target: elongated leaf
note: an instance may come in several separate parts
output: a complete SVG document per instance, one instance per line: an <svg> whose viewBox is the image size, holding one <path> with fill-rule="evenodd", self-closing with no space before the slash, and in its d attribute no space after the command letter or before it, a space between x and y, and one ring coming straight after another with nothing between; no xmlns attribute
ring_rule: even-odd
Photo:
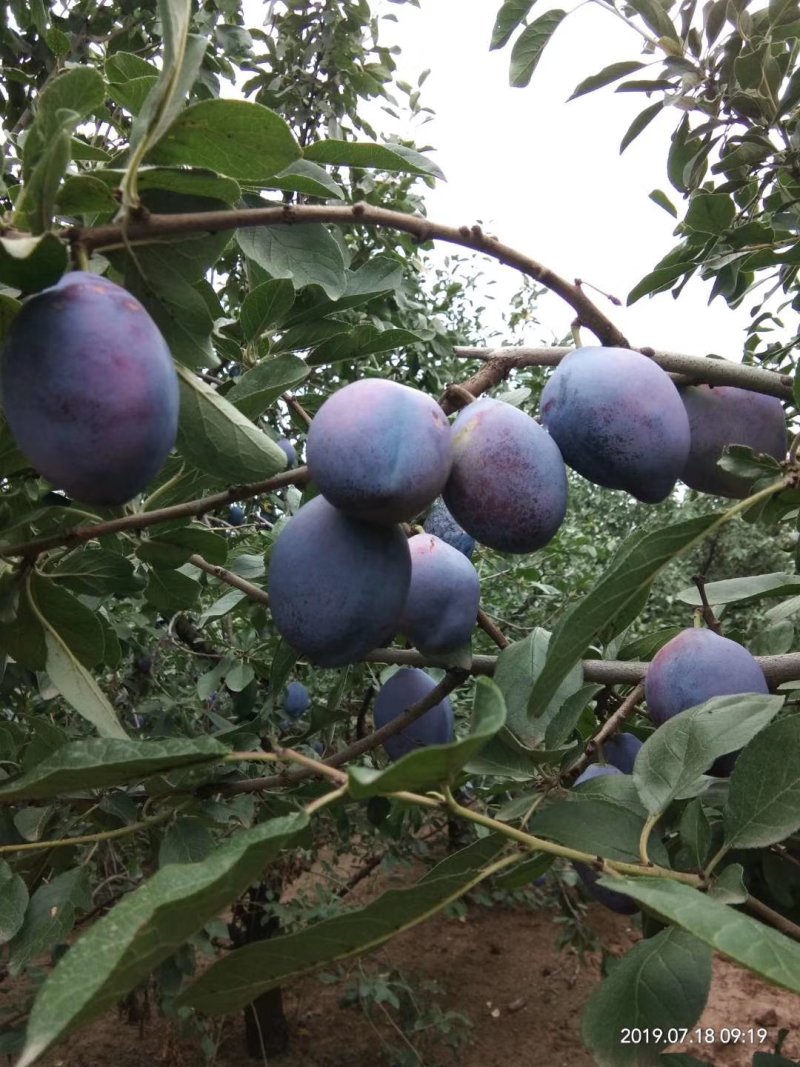
<svg viewBox="0 0 800 1067"><path fill-rule="evenodd" d="M29 583L29 595L42 625L47 627L76 659L89 669L102 661L104 646L103 630L96 615L65 589L47 578L38 574L32 574Z"/></svg>
<svg viewBox="0 0 800 1067"><path fill-rule="evenodd" d="M432 745L408 754L382 771L364 767L349 767L350 795L360 798L406 790L424 789L452 779L502 727L505 721L506 709L501 691L489 678L477 678L471 732L462 739L445 745Z"/></svg>
<svg viewBox="0 0 800 1067"><path fill-rule="evenodd" d="M657 101L644 109L634 119L620 142L619 151L621 155L629 145L637 138L656 116L664 106L663 101ZM629 303L632 302L629 298Z"/></svg>
<svg viewBox="0 0 800 1067"><path fill-rule="evenodd" d="M127 733L121 725L113 708L90 673L74 656L58 634L45 627L45 641L47 650L46 671L51 681L68 703L94 726L102 737L127 738Z"/></svg>
<svg viewBox="0 0 800 1067"><path fill-rule="evenodd" d="M383 943L400 931L419 924L479 883L484 876L482 868L497 856L503 840L493 835L480 840L434 867L427 876L411 888L388 891L364 907L313 925L295 934L251 944L231 954L210 968L178 998L178 1003L211 1013L225 1013L235 1011L265 991L326 965L361 954Z"/></svg>
<svg viewBox="0 0 800 1067"><path fill-rule="evenodd" d="M653 580L671 561L703 538L722 519L716 515L705 515L642 535L636 533L623 545L609 568L585 597L563 615L552 636L545 666L535 683L531 696L531 706L546 707L558 691L559 687L597 635L649 590Z"/></svg>
<svg viewBox="0 0 800 1067"><path fill-rule="evenodd" d="M726 844L732 848L748 848L763 847L780 841L800 829L800 771L794 759L786 759L786 754L800 752L800 716L796 714L782 718L762 730L739 756L730 780L728 800L723 814Z"/></svg>
<svg viewBox="0 0 800 1067"><path fill-rule="evenodd" d="M501 48L507 43L513 33L526 17L533 5L534 0L505 0L497 14L494 25L490 45L490 50Z"/></svg>
<svg viewBox="0 0 800 1067"><path fill-rule="evenodd" d="M800 593L800 575L777 572L773 573L723 580L704 584L704 592L710 604L717 605L736 603L748 603L765 597L780 596ZM682 590L675 594L676 598L689 605L698 606L702 603L696 586Z"/></svg>
<svg viewBox="0 0 800 1067"><path fill-rule="evenodd" d="M694 781L720 756L743 747L778 714L784 701L784 697L758 694L717 697L684 711L665 722L647 739L637 755L632 777L642 802L652 814L661 812Z"/></svg>
<svg viewBox="0 0 800 1067"><path fill-rule="evenodd" d="M148 157L154 162L202 167L241 181L256 182L276 174L300 157L301 150L285 120L268 108L254 102L216 98L198 102L184 109Z"/></svg>
<svg viewBox="0 0 800 1067"><path fill-rule="evenodd" d="M572 100L612 83L644 66L643 62L635 61L621 61L608 66L598 73L583 80L575 89L568 100Z"/></svg>
<svg viewBox="0 0 800 1067"><path fill-rule="evenodd" d="M10 973L15 976L21 973L25 967L66 937L73 928L76 909L91 907L91 898L89 890L89 867L78 867L57 875L49 883L40 886L33 894L22 925L8 947L8 968Z"/></svg>
<svg viewBox="0 0 800 1067"><path fill-rule="evenodd" d="M668 1043L670 1030L692 1027L700 1017L707 1001L711 978L712 953L708 946L683 930L670 928L635 945L595 990L586 1005L582 1019L582 1036L599 1067L643 1067L661 1062L660 1052ZM621 1043L622 1032L637 1027L653 1037L646 1042ZM664 1033L661 1041L656 1040L654 1030Z"/></svg>
<svg viewBox="0 0 800 1067"><path fill-rule="evenodd" d="M657 37L666 37L678 42L680 38L665 9L658 0L630 0L630 6L640 15L647 26Z"/></svg>
<svg viewBox="0 0 800 1067"><path fill-rule="evenodd" d="M543 52L552 35L568 13L558 8L545 13L526 27L515 42L511 53L509 82L512 87L524 87L528 85Z"/></svg>
<svg viewBox="0 0 800 1067"><path fill-rule="evenodd" d="M64 956L42 986L31 1012L24 1049L16 1067L28 1067L69 1031L106 1010L151 973L154 968L231 901L235 900L284 846L307 826L307 817L300 813L268 820L237 834L201 863L173 864L166 866L94 924Z"/></svg>
<svg viewBox="0 0 800 1067"><path fill-rule="evenodd" d="M6 861L0 859L0 945L4 944L13 938L23 925L29 898L26 884L20 875L14 873Z"/></svg>
<svg viewBox="0 0 800 1067"><path fill-rule="evenodd" d="M301 357L290 353L263 360L237 380L236 384L226 395L226 399L236 406L246 417L254 418L262 414L280 395L302 383L309 375L309 367Z"/></svg>
<svg viewBox="0 0 800 1067"><path fill-rule="evenodd" d="M286 456L270 438L260 430L235 407L215 390L183 367L178 366L181 394L181 403L177 450L198 469L227 484L235 484L264 479L286 468Z"/></svg>
<svg viewBox="0 0 800 1067"><path fill-rule="evenodd" d="M443 179L444 175L438 166L425 155L399 145L385 145L337 140L326 140L313 143L304 150L304 158L323 165L379 169L388 172L401 172L427 175Z"/></svg>
<svg viewBox="0 0 800 1067"><path fill-rule="evenodd" d="M668 879L600 877L598 884L628 895L638 903L690 933L727 957L758 974L767 981L796 993L800 993L800 945L777 931L690 887Z"/></svg>
<svg viewBox="0 0 800 1067"><path fill-rule="evenodd" d="M241 307L240 324L246 340L251 341L257 338L268 329L282 322L293 305L295 298L294 287L288 279L273 279L259 285L245 297Z"/></svg>
<svg viewBox="0 0 800 1067"><path fill-rule="evenodd" d="M76 593L94 596L106 596L111 593L132 594L139 590L143 583L141 578L135 574L132 563L125 557L105 549L85 545L80 551L71 553L48 572L48 577L66 585Z"/></svg>
<svg viewBox="0 0 800 1067"><path fill-rule="evenodd" d="M230 750L209 736L192 739L170 739L158 741L134 741L110 739L88 739L69 742L18 777L0 784L0 800L41 799L75 791L103 788L135 781L179 767L216 762Z"/></svg>

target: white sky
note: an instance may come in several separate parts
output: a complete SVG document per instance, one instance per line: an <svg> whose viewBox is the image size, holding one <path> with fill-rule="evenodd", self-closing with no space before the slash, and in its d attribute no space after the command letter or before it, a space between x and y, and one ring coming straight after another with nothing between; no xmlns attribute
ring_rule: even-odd
<svg viewBox="0 0 800 1067"><path fill-rule="evenodd" d="M426 194L430 218L459 225L480 220L484 228L570 279L581 278L622 299L674 244L675 220L647 197L653 188L662 188L681 212L678 195L666 178L666 155L677 112L667 108L620 157L617 147L634 116L651 101L641 94L614 94L612 86L566 104L577 83L614 61L639 58L637 33L591 3L574 12L555 32L527 89L508 87L509 46L491 53L487 48L500 0L422 0L422 8L387 4L382 8L396 14L398 23L382 22L381 43L401 45L402 54L396 58L400 76L414 84L423 69L432 68L421 92L422 103L436 111L435 119L409 134L436 149L434 156L448 180ZM734 313L720 298L707 305L711 283L693 280L677 301L668 293L642 300L630 308L616 308L595 294L594 298L635 344L701 355L712 352L739 360L750 300ZM539 306L544 327L529 339L532 344L566 332L574 315L557 297ZM517 288L517 277L509 268L486 269L510 292Z"/></svg>

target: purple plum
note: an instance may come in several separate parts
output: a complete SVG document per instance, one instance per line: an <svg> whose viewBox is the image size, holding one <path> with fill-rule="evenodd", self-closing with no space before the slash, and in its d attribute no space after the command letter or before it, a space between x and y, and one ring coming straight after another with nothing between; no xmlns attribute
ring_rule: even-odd
<svg viewBox="0 0 800 1067"><path fill-rule="evenodd" d="M425 533L412 536L408 542L411 555L411 581L408 596L398 625L399 629L420 652L433 654L453 651L468 643L476 621L480 597L480 583L474 567L462 553L432 534Z"/></svg>
<svg viewBox="0 0 800 1067"><path fill-rule="evenodd" d="M424 530L438 537L455 548L469 559L472 557L475 545L475 539L470 535L458 524L449 511L443 500L439 498L434 503L424 523Z"/></svg>
<svg viewBox="0 0 800 1067"><path fill-rule="evenodd" d="M630 732L623 732L603 742L603 752L606 762L626 774L632 774L634 763L637 755L642 746L643 742Z"/></svg>
<svg viewBox="0 0 800 1067"><path fill-rule="evenodd" d="M453 711L449 699L445 698L402 731L384 741L384 747L390 759L396 761L408 753L429 745L448 743L453 740ZM425 671L415 668L405 668L397 671L381 688L377 697L374 712L375 728L380 728L404 713L409 708L428 696L437 684Z"/></svg>
<svg viewBox="0 0 800 1067"><path fill-rule="evenodd" d="M309 694L307 688L301 683L297 681L292 681L287 686L283 701L283 709L286 715L292 719L296 719L302 716L306 711L310 704Z"/></svg>

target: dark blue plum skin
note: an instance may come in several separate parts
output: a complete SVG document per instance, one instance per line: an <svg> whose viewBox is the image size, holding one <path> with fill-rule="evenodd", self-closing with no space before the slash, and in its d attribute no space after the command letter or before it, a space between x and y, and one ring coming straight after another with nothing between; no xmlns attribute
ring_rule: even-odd
<svg viewBox="0 0 800 1067"><path fill-rule="evenodd" d="M632 899L614 891L598 885L601 874L584 863L574 863L575 870L590 895L601 904L619 914L632 915L639 910L638 906ZM616 766L593 764L585 769L576 779L574 785L577 786L598 777L623 773Z"/></svg>
<svg viewBox="0 0 800 1067"><path fill-rule="evenodd" d="M288 643L319 666L341 666L355 662L395 631L410 586L411 564L407 539L399 526L388 527L369 524L347 516L319 496L304 505L282 530L271 553L268 580L271 613L277 629Z"/></svg>
<svg viewBox="0 0 800 1067"><path fill-rule="evenodd" d="M7 421L18 446L39 473L78 501L99 505L121 505L142 491L159 471L174 444L177 432L179 404L178 380L169 348L146 309L126 290L99 275L74 271L27 301L10 328L0 363L0 384Z"/></svg>
<svg viewBox="0 0 800 1067"><path fill-rule="evenodd" d="M354 517L382 524L391 524L412 519L439 495L449 474L452 460L452 445L448 420L434 400L416 389L383 379L363 379L348 385L331 395L320 408L309 430L306 452L311 477L329 502Z"/></svg>
<svg viewBox="0 0 800 1067"><path fill-rule="evenodd" d="M301 717L306 711L310 704L310 700L308 692L305 686L301 683L296 681L291 681L287 686L283 701L283 709L287 716L293 719Z"/></svg>
<svg viewBox="0 0 800 1067"><path fill-rule="evenodd" d="M730 386L711 386L706 384L682 388L681 395L689 420L692 444L680 479L691 488L705 493L732 498L745 498L749 493L752 481L725 471L717 465L726 446L737 443L752 448L754 452L767 454L779 461L784 460L787 448L787 431L784 409L777 398Z"/></svg>
<svg viewBox="0 0 800 1067"><path fill-rule="evenodd" d="M642 746L643 742L633 734L627 732L623 732L603 743L603 753L607 763L616 768L625 774L632 774L634 763L637 755Z"/></svg>
<svg viewBox="0 0 800 1067"><path fill-rule="evenodd" d="M653 722L659 725L688 708L701 704L713 697L749 693L768 693L768 687L763 671L755 659L741 644L702 628L692 628L684 630L661 648L649 665L645 679L645 695L648 713Z"/></svg>
<svg viewBox="0 0 800 1067"><path fill-rule="evenodd" d="M568 496L566 468L556 443L530 416L505 402L484 398L469 405L461 411L453 425L453 467L443 493L445 504L458 523L480 543L502 552L528 553L544 546L555 536L565 516Z"/></svg>
<svg viewBox="0 0 800 1067"><path fill-rule="evenodd" d="M409 593L398 625L399 629L420 652L427 654L445 653L460 648L468 643L476 622L480 597L480 584L476 570L462 553L432 534L424 533L409 538L412 567Z"/></svg>
<svg viewBox="0 0 800 1067"><path fill-rule="evenodd" d="M238 526L242 525L245 521L246 516L244 509L240 505L234 504L229 507L228 516L228 520L231 525Z"/></svg>
<svg viewBox="0 0 800 1067"><path fill-rule="evenodd" d="M435 501L424 523L424 530L438 537L455 548L469 559L473 556L475 545L475 539L466 532L455 520L441 498Z"/></svg>
<svg viewBox="0 0 800 1067"><path fill-rule="evenodd" d="M282 437L277 440L276 443L286 456L288 468L296 467L298 463L298 459L296 451L290 440Z"/></svg>
<svg viewBox="0 0 800 1067"><path fill-rule="evenodd" d="M685 467L690 445L689 420L679 394L668 374L642 354L619 348L588 347L575 350L563 359L543 390L541 401L541 420L557 443L566 463L589 481L607 488L625 490L644 503L657 503L667 498Z"/></svg>
<svg viewBox="0 0 800 1067"><path fill-rule="evenodd" d="M445 698L404 730L384 742L384 748L392 762L409 753L430 745L447 743L453 740L453 711L449 700ZM386 725L429 694L437 684L426 672L417 668L404 668L396 672L381 688L377 697L374 712L374 720L376 729Z"/></svg>

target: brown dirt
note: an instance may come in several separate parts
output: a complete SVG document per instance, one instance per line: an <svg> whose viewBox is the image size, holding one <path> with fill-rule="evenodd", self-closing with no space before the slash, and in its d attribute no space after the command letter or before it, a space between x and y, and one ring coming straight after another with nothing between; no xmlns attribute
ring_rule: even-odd
<svg viewBox="0 0 800 1067"><path fill-rule="evenodd" d="M348 965L351 974L362 966L369 975L399 971L413 984L436 980L442 990L434 995L442 1008L464 1013L472 1023L467 1045L454 1054L445 1044L413 1039L425 1067L453 1064L464 1067L592 1067L594 1061L581 1043L580 1020L582 1006L600 978L600 953L590 953L583 966L574 951L560 952L555 945L559 930L553 911L520 906L487 908L471 903L461 917L441 915L395 938L380 950ZM291 1052L268 1061L278 1067L387 1067L386 1042L400 1048L403 1038L379 1010L372 1024L359 1009L341 1004L344 983L324 984L314 975L288 987L284 999L291 1030ZM195 1043L180 1039L176 1021L152 1016L142 1027L126 1025L116 1014L109 1014L70 1038L42 1061L43 1067L199 1067L204 1061ZM771 1035L762 1050L773 1050L780 1027L790 1030L783 1052L789 1058L800 1058L800 997L767 986L754 976L721 959L715 959L711 995L700 1025L708 1028L765 1026ZM588 919L604 949L618 955L640 937L635 922L593 905ZM717 1043L702 1048L680 1048L716 1067L749 1067L754 1049ZM258 1062L246 1057L241 1016L231 1022L219 1049L217 1067L246 1067ZM388 881L378 873L359 885L348 900L355 903L375 895ZM9 1003L9 980L0 985L0 1008Z"/></svg>

